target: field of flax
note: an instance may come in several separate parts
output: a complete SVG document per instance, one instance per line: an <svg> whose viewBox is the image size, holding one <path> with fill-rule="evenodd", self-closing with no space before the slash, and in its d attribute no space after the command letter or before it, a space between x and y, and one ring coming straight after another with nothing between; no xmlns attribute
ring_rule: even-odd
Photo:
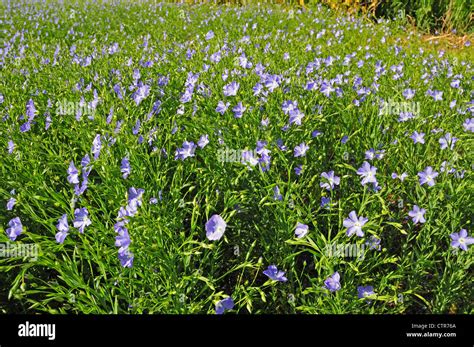
<svg viewBox="0 0 474 347"><path fill-rule="evenodd" d="M339 15L322 6L290 10L268 5L232 6L161 4L155 1L57 2L4 1L0 6L0 307L2 313L338 313L473 313L473 133L474 129L473 60L420 44L419 36L396 23L382 20L375 24L358 17ZM468 41L461 50L473 53Z"/></svg>

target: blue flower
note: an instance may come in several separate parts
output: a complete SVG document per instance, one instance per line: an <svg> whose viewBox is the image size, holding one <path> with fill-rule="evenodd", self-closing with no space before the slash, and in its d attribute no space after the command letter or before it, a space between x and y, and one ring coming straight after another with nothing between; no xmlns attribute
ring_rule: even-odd
<svg viewBox="0 0 474 347"><path fill-rule="evenodd" d="M358 298L365 298L368 296L375 295L374 289L373 286L360 286L357 288L358 294Z"/></svg>
<svg viewBox="0 0 474 347"><path fill-rule="evenodd" d="M230 105L230 103L229 102L225 103L223 101L219 101L218 104L217 109L216 107L216 112L220 113L222 115L224 114Z"/></svg>
<svg viewBox="0 0 474 347"><path fill-rule="evenodd" d="M137 106L149 95L150 91L150 86L149 86L145 84L141 84L132 96L132 97L135 102Z"/></svg>
<svg viewBox="0 0 474 347"><path fill-rule="evenodd" d="M412 89L409 88L405 90L402 93L403 97L404 96L406 100L412 99L414 97L415 93L416 92Z"/></svg>
<svg viewBox="0 0 474 347"><path fill-rule="evenodd" d="M347 236L351 236L355 233L357 236L362 237L364 236L364 232L362 231L362 227L365 225L368 220L368 218L364 217L357 217L357 215L355 211L351 211L348 218L343 221L343 225L347 228Z"/></svg>
<svg viewBox="0 0 474 347"><path fill-rule="evenodd" d="M469 237L467 232L465 229L461 229L459 233L452 233L450 236L452 240L451 245L451 246L455 248L459 248L465 251L469 250L468 249L468 245L474 244L474 239L473 237Z"/></svg>
<svg viewBox="0 0 474 347"><path fill-rule="evenodd" d="M366 161L364 161L363 165L357 170L357 174L361 176L363 178L361 182L363 186L364 185L368 183L372 183L375 185L377 185L376 173L377 169L376 167L372 166Z"/></svg>
<svg viewBox="0 0 474 347"><path fill-rule="evenodd" d="M414 205L412 210L407 214L411 217L414 224L423 223L427 222L426 221L424 217L424 215L426 212L426 210L422 208L420 208L416 205Z"/></svg>
<svg viewBox="0 0 474 347"><path fill-rule="evenodd" d="M138 206L141 206L142 203L141 202L143 194L145 191L144 189L132 187L128 189L128 202L132 202L130 201L135 200L138 202Z"/></svg>
<svg viewBox="0 0 474 347"><path fill-rule="evenodd" d="M90 163L90 158L88 154L87 154L82 158L81 162L81 166L84 168L86 168Z"/></svg>
<svg viewBox="0 0 474 347"><path fill-rule="evenodd" d="M199 140L197 144L201 149L205 147L209 142L208 135L206 134L204 135L202 135Z"/></svg>
<svg viewBox="0 0 474 347"><path fill-rule="evenodd" d="M122 227L117 231L117 235L115 239L115 245L116 247L120 247L123 251L124 250L130 245L131 241L128 231L128 229L124 227Z"/></svg>
<svg viewBox="0 0 474 347"><path fill-rule="evenodd" d="M468 131L473 132L474 132L474 118L467 118L463 124L463 126L466 132Z"/></svg>
<svg viewBox="0 0 474 347"><path fill-rule="evenodd" d="M8 224L9 226L10 227L6 229L6 232L11 241L15 241L18 236L23 232L23 227L21 221L19 217L15 218L11 219Z"/></svg>
<svg viewBox="0 0 474 347"><path fill-rule="evenodd" d="M225 231L227 225L223 218L216 214L214 214L206 223L205 227L206 231L206 235L208 239L212 241L219 240L223 235Z"/></svg>
<svg viewBox="0 0 474 347"><path fill-rule="evenodd" d="M240 86L239 83L234 81L224 86L223 91L224 89L224 95L227 96L235 96L237 93Z"/></svg>
<svg viewBox="0 0 474 347"><path fill-rule="evenodd" d="M124 180L125 179L130 175L131 171L131 169L128 157L124 157L121 162L121 171L123 175Z"/></svg>
<svg viewBox="0 0 474 347"><path fill-rule="evenodd" d="M11 154L13 153L15 147L15 143L11 140L9 140L8 143L7 150L8 148L8 153Z"/></svg>
<svg viewBox="0 0 474 347"><path fill-rule="evenodd" d="M233 109L235 119L236 118L241 118L243 114L246 110L247 108L244 106L243 106L242 102L239 102Z"/></svg>
<svg viewBox="0 0 474 347"><path fill-rule="evenodd" d="M69 227L67 218L67 214L65 214L58 220L58 225L57 223L56 227L58 231L56 235L55 236L57 242L61 244L62 244L67 236L69 231Z"/></svg>
<svg viewBox="0 0 474 347"><path fill-rule="evenodd" d="M396 173L392 173L391 175L392 179L397 179L395 178L401 179L399 180L403 182L406 177L408 177L408 174L405 172L400 175L399 175Z"/></svg>
<svg viewBox="0 0 474 347"><path fill-rule="evenodd" d="M450 150L453 150L454 146L458 139L456 137L452 137L452 136L450 133L446 133L444 136L439 139L439 141L441 149L445 149L449 147Z"/></svg>
<svg viewBox="0 0 474 347"><path fill-rule="evenodd" d="M341 289L340 280L340 276L338 272L336 272L333 274L324 281L324 284L326 288L332 292L334 292Z"/></svg>
<svg viewBox="0 0 474 347"><path fill-rule="evenodd" d="M428 166L429 167L426 167L424 171L418 173L420 186L426 183L428 186L432 186L436 183L434 179L438 176L438 172L434 171L432 167Z"/></svg>
<svg viewBox="0 0 474 347"><path fill-rule="evenodd" d="M206 37L205 35L206 40L210 40L211 39L215 36L213 31L211 29L206 35Z"/></svg>
<svg viewBox="0 0 474 347"><path fill-rule="evenodd" d="M274 265L269 265L267 269L263 271L263 275L264 274L272 280L280 282L286 282L287 280L288 279L284 276L286 272L278 270L276 266Z"/></svg>
<svg viewBox="0 0 474 347"><path fill-rule="evenodd" d="M189 157L194 157L195 153L195 149L198 147L192 142L184 141L182 147L183 148L178 148L175 153L175 160L180 159L180 160L184 160Z"/></svg>
<svg viewBox="0 0 474 347"><path fill-rule="evenodd" d="M74 184L79 184L79 177L78 179L79 174L77 169L75 166L73 161L71 161L69 166L67 170L68 175L67 179L69 183Z"/></svg>
<svg viewBox="0 0 474 347"><path fill-rule="evenodd" d="M303 170L303 165L299 164L301 165L296 166L294 170L295 170L295 174L298 176L302 174Z"/></svg>
<svg viewBox="0 0 474 347"><path fill-rule="evenodd" d="M226 310L230 310L233 309L234 305L234 302L232 298L231 297L227 297L227 298L221 300L217 302L215 306L215 310L216 314L220 315L224 313Z"/></svg>
<svg viewBox="0 0 474 347"><path fill-rule="evenodd" d="M308 234L309 229L308 225L304 224L298 222L295 231L295 236L298 238L302 238Z"/></svg>
<svg viewBox="0 0 474 347"><path fill-rule="evenodd" d="M373 235L364 243L369 247L370 250L374 249L378 251L382 250L381 249L381 239Z"/></svg>
<svg viewBox="0 0 474 347"><path fill-rule="evenodd" d="M321 197L321 201L320 206L323 207L328 207L329 209L330 200L332 200L328 197Z"/></svg>
<svg viewBox="0 0 474 347"><path fill-rule="evenodd" d="M423 144L425 143L424 136L426 135L423 132L419 133L416 131L414 131L412 135L410 137L414 142L414 144L418 143Z"/></svg>
<svg viewBox="0 0 474 347"><path fill-rule="evenodd" d="M16 203L16 199L12 197L8 200L6 207L8 211L11 211Z"/></svg>
<svg viewBox="0 0 474 347"><path fill-rule="evenodd" d="M275 186L273 190L274 194L274 200L279 200L280 202L283 198L280 192L280 190L278 186Z"/></svg>
<svg viewBox="0 0 474 347"><path fill-rule="evenodd" d="M94 138L91 152L92 152L94 156L94 160L97 160L100 154L100 153L102 146L101 140L101 136L99 134Z"/></svg>
<svg viewBox="0 0 474 347"><path fill-rule="evenodd" d="M304 142L299 145L297 145L294 149L294 157L302 157L306 155L306 153L309 148L309 146L307 146Z"/></svg>
<svg viewBox="0 0 474 347"><path fill-rule="evenodd" d="M334 186L340 184L340 178L339 176L335 176L334 171L331 171L327 172L323 172L321 175L321 177L326 179L328 181L326 182L320 182L320 187L325 189L330 190L334 189Z"/></svg>
<svg viewBox="0 0 474 347"><path fill-rule="evenodd" d="M26 114L28 118L29 121L33 121L34 118L37 112L35 107L34 102L32 99L29 99L26 106Z"/></svg>
<svg viewBox="0 0 474 347"><path fill-rule="evenodd" d="M132 252L127 248L123 250L119 249L118 256L120 262L123 267L127 267L130 268L133 266L134 256Z"/></svg>
<svg viewBox="0 0 474 347"><path fill-rule="evenodd" d="M27 132L31 129L31 121L28 121L26 122L20 126L20 130L22 133Z"/></svg>
<svg viewBox="0 0 474 347"><path fill-rule="evenodd" d="M84 229L88 226L92 224L88 216L88 212L87 208L77 208L79 209L75 209L74 215L75 219L73 223L74 227L78 229L80 233L84 233Z"/></svg>

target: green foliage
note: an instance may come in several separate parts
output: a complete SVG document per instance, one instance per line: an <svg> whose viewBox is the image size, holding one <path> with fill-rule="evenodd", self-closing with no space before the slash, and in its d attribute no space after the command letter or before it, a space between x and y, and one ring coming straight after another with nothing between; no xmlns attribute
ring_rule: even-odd
<svg viewBox="0 0 474 347"><path fill-rule="evenodd" d="M471 234L474 206L472 195L472 136L461 127L467 116L448 106L452 98L464 107L471 99L469 81L463 80L462 90L451 89L445 66L429 52L420 53L416 44L404 49L397 38L406 32L396 23L373 24L336 15L324 7L290 13L277 7L236 7L159 5L155 2L121 2L114 6L94 2L30 4L0 5L0 15L13 23L2 36L22 30L28 46L23 57L16 41L1 70L0 91L5 98L0 111L0 165L0 243L9 241L4 231L10 219L19 216L26 230L15 243L36 245L40 251L36 262L22 257L0 258L0 311L5 312L97 313L213 313L215 302L231 294L238 313L472 313L472 250L454 253L449 235L465 227ZM282 74L286 80L263 104L251 89L260 80L253 72L239 78L240 88L237 99L252 107L238 120L229 111L221 117L215 110L225 83L221 77L225 70L238 69L239 46L254 64L263 63L269 72ZM319 92L305 90L305 65L317 57L344 56L354 53L358 62L368 53L373 54L360 69L353 65L342 97L327 98ZM369 218L365 233L382 239L382 249L367 251L363 259L330 257L323 250L332 242L364 244L365 239L348 238L342 223L352 209ZM128 225L135 259L133 268L122 268L116 254L114 225L118 209L127 203L127 189L132 186L145 189L144 204ZM100 103L94 120L57 115L53 106L51 128L44 131L48 99L78 101L81 95L73 87L82 79L99 93ZM65 178L70 160L78 164L97 134L117 137L115 145L105 145L100 157L93 164L88 190L79 198ZM253 149L258 140L267 140L273 161L268 172L216 160L221 137L228 148ZM403 101L402 92L407 86L418 90L413 101L421 103L421 116L409 122L398 122L396 116L380 116L377 97ZM387 69L403 62L405 78L396 81L390 73L380 76L378 94L370 93L359 108L354 105L353 81L361 75L366 86L373 82L374 65L380 59ZM355 172L364 160L364 151L381 145L387 151L384 159L375 163L382 190L368 193ZM137 106L128 92L121 101L111 87L120 80L110 70L120 70L124 89L133 83L132 74L139 67L142 81L153 81L150 96ZM76 207L87 207L92 223L82 235L73 228L63 244L55 242L57 220L66 213L71 221ZM202 72L199 81L211 90L210 98L197 93L181 115L177 113L187 72ZM444 160L466 173L463 179L441 172L434 187L420 186L416 174L430 164L438 169ZM444 101L434 102L426 93L421 62L425 59L443 71L432 83L444 92ZM209 134L210 144L185 161L174 160L174 151L186 140L197 141L202 134ZM284 100L295 100L306 115L302 126L281 130L289 121L280 108ZM204 225L212 214L220 214L228 224L223 240L208 242ZM432 26L431 15L444 13L441 5L424 12L428 5L408 9L395 0L385 11L404 9ZM33 99L39 112L29 133L18 130L28 99ZM341 186L330 193L319 188L321 172L333 170L341 177ZM441 150L434 129L439 127L459 138L454 151ZM288 283L270 282L262 272L270 263L287 272ZM142 123L141 135L159 129L152 145L140 144L131 130L139 118ZM415 203L427 209L426 224L414 225L406 215ZM333 294L322 288L325 279L336 270L341 274L341 290ZM462 64L446 56L454 75L472 75L472 60ZM370 303L356 297L359 285L373 285L377 295ZM209 45L209 54L221 49L225 41L230 49L220 62L212 65L204 48ZM72 64L71 45L81 57L96 52L90 66ZM426 132L426 145L416 147L408 136L415 128ZM128 154L133 171L128 179L122 179L119 161ZM291 149L304 141L311 147L306 157L296 160ZM297 221L310 225L310 232L304 240L293 237ZM348 70L338 62L324 71L324 78L332 78ZM162 101L161 112L146 122L146 117L157 99ZM42 57L52 60L58 43L61 47L57 65L42 63ZM12 212L4 208L14 188L17 203ZM159 89L155 79L161 75L170 77L168 86ZM464 10L452 12L452 23L463 23ZM410 175L403 183L390 177L393 171ZM274 143L281 137L290 150L282 153ZM330 210L319 206L323 196L333 200ZM273 200L273 187L280 186L283 200ZM116 41L120 51L113 55L103 54ZM5 150L10 139L17 147L11 156ZM155 205L147 203L161 191L163 199ZM304 166L303 174L296 177L294 170L298 163ZM115 108L112 124L105 121L111 107ZM216 38L206 43L203 38L210 29ZM113 134L118 119L123 120L122 131ZM185 59L187 49L196 51L192 59ZM265 116L271 121L268 127L259 126ZM240 40L249 34L252 43L247 45ZM142 43L149 34L149 47L146 51ZM308 43L322 52L306 51ZM317 129L324 135L312 138L311 133ZM262 53L266 45L271 44L272 53ZM346 146L340 142L344 135L350 136ZM204 63L211 65L207 73L202 71ZM154 60L149 68L139 63ZM124 64L132 57L132 66ZM84 94L90 102L91 92Z"/></svg>

